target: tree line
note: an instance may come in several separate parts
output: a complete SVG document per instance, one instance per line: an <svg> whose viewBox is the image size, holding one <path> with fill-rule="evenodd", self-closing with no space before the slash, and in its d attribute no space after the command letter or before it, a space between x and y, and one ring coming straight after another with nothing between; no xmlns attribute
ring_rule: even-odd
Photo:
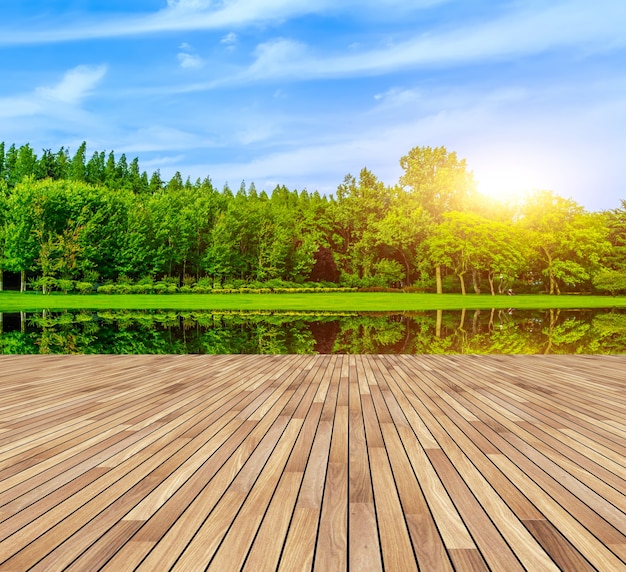
<svg viewBox="0 0 626 572"><path fill-rule="evenodd" d="M208 288L337 285L369 289L402 288L423 291L492 293L539 291L554 293L599 289L616 293L626 290L626 200L615 210L589 213L582 206L551 191L536 191L520 204L497 203L480 195L465 161L443 147L415 147L399 160L404 173L395 185L386 185L365 167L357 177L347 175L332 196L277 185L269 194L243 182L237 190L215 188L210 179L184 180L179 172L164 182L159 171L141 171L137 157L129 162L124 154L94 152L88 160L84 142L72 156L65 147L56 152L45 150L38 156L28 144L19 147L0 144L0 271L21 274L22 287L89 291L94 284L164 282L177 286L201 284Z"/></svg>

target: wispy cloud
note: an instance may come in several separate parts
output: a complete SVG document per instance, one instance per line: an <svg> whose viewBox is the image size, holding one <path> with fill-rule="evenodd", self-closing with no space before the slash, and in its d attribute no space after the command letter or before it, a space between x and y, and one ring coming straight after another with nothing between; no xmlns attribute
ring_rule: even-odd
<svg viewBox="0 0 626 572"><path fill-rule="evenodd" d="M238 38L237 34L233 32L230 32L224 36L220 41L220 43L226 46L228 50L234 50L238 42Z"/></svg>
<svg viewBox="0 0 626 572"><path fill-rule="evenodd" d="M177 55L181 67L184 68L198 69L204 67L204 62L200 56L192 54L182 52Z"/></svg>
<svg viewBox="0 0 626 572"><path fill-rule="evenodd" d="M68 71L60 82L54 86L50 87L41 87L36 89L36 94L43 98L70 104L75 104L91 93L92 89L98 84L107 72L107 65L91 66L82 65Z"/></svg>
<svg viewBox="0 0 626 572"><path fill-rule="evenodd" d="M448 0L382 0L348 0L338 3L333 0L230 0L167 0L167 6L159 11L132 16L127 15L121 16L112 15L94 20L83 18L69 25L63 20L56 21L48 19L45 27L30 22L27 34L23 29L3 29L0 25L0 45L21 45L62 42L89 39L131 36L177 31L229 29L272 22L281 22L293 18L316 14L328 14L349 13L357 8L360 13L395 10L413 11L452 1Z"/></svg>
<svg viewBox="0 0 626 572"><path fill-rule="evenodd" d="M550 50L575 49L581 53L591 50L614 49L626 45L622 24L626 19L626 3L604 2L602 7L574 0L545 6L541 10L521 9L489 21L442 31L434 31L405 40L364 50L353 49L349 53L329 54L309 49L301 43L283 38L260 44L254 53L255 59L246 72L232 80L293 78L298 79L313 79L389 73L398 70L420 67L447 66L489 61L502 61L542 53Z"/></svg>
<svg viewBox="0 0 626 572"><path fill-rule="evenodd" d="M92 66L81 65L66 72L60 81L55 85L38 87L32 92L19 95L0 98L0 117L16 117L40 114L52 111L61 104L68 106L75 106L92 93L97 84L101 81L107 71L107 65Z"/></svg>
<svg viewBox="0 0 626 572"><path fill-rule="evenodd" d="M194 48L190 44L185 42L178 47L183 50L176 55L182 68L191 69L201 69L204 65L204 60L200 56L196 54Z"/></svg>

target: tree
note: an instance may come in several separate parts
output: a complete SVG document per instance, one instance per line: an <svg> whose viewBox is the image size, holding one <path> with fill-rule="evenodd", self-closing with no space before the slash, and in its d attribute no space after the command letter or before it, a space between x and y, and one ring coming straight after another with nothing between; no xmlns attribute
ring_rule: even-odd
<svg viewBox="0 0 626 572"><path fill-rule="evenodd" d="M618 270L604 269L595 275L593 281L594 286L599 290L608 291L611 295L615 296L619 293L626 291L626 271L622 270Z"/></svg>
<svg viewBox="0 0 626 572"><path fill-rule="evenodd" d="M626 200L622 200L619 208L609 211L605 213L606 224L608 228L608 239L611 244L611 249L605 258L604 265L609 268L616 270L626 271Z"/></svg>
<svg viewBox="0 0 626 572"><path fill-rule="evenodd" d="M358 180L348 174L337 188L335 201L331 204L330 213L333 224L333 233L330 240L332 247L337 254L337 261L343 274L358 279L372 277L377 256L377 239L375 233L375 224L385 216L390 204L391 194L384 184L372 173L364 167L359 174Z"/></svg>
<svg viewBox="0 0 626 572"><path fill-rule="evenodd" d="M309 276L309 280L317 282L321 281L336 282L339 280L339 273L332 251L327 247L323 246L319 246L317 251L314 254L314 265Z"/></svg>
<svg viewBox="0 0 626 572"><path fill-rule="evenodd" d="M601 259L610 249L610 244L607 239L608 233L603 216L596 213L588 213L573 200L563 198L549 191L538 191L527 200L521 223L530 232L529 237L536 254L536 263L538 271L546 277L550 294L561 294L561 288L568 284L573 285L588 281L592 278L594 272L600 268Z"/></svg>
<svg viewBox="0 0 626 572"><path fill-rule="evenodd" d="M463 213L457 212L444 213L444 220L436 226L427 242L428 246L429 257L437 267L446 266L452 269L460 282L461 294L466 295L465 275L470 268L471 259L474 254L474 244L468 233L468 225ZM438 293L440 293L438 283Z"/></svg>
<svg viewBox="0 0 626 572"><path fill-rule="evenodd" d="M73 180L80 181L86 180L87 171L85 162L86 160L86 143L84 140L77 150L69 165L69 178Z"/></svg>
<svg viewBox="0 0 626 572"><path fill-rule="evenodd" d="M423 209L431 216L435 223L441 222L444 214L451 211L462 211L467 209L475 191L475 185L472 173L468 172L465 159L459 160L455 152L448 152L445 147L415 147L405 156L401 157L400 164L404 172L400 179L400 185L408 189L415 194ZM442 292L441 267L438 263L435 267L438 294Z"/></svg>
<svg viewBox="0 0 626 572"><path fill-rule="evenodd" d="M423 251L422 245L428 236L432 226L432 219L419 203L416 196L408 193L401 189L395 189L390 208L381 219L376 221L373 225L377 244L386 246L399 258L404 267L403 273L407 283L411 283L415 273L417 256Z"/></svg>
<svg viewBox="0 0 626 572"><path fill-rule="evenodd" d="M87 163L85 169L85 180L91 184L105 183L105 152L103 151L99 153L95 152Z"/></svg>

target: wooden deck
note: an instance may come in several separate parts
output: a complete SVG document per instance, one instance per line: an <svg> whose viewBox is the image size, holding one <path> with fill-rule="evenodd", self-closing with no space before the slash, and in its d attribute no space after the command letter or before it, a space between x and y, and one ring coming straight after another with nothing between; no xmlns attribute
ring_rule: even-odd
<svg viewBox="0 0 626 572"><path fill-rule="evenodd" d="M626 570L626 356L229 356L3 356L0 364L0 570L219 570L429 570Z"/></svg>

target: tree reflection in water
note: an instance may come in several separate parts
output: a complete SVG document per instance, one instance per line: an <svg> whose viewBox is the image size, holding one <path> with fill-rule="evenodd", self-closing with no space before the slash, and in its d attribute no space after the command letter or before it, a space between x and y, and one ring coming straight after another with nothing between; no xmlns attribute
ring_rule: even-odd
<svg viewBox="0 0 626 572"><path fill-rule="evenodd" d="M103 312L73 311L2 315L0 334L0 352L6 354L57 353L136 354L227 353L237 354L332 353L368 354L385 353L429 354L456 353L538 354L550 353L624 353L626 349L626 310L557 310L525 311L496 309L384 314L376 313L240 312L113 311Z"/></svg>

